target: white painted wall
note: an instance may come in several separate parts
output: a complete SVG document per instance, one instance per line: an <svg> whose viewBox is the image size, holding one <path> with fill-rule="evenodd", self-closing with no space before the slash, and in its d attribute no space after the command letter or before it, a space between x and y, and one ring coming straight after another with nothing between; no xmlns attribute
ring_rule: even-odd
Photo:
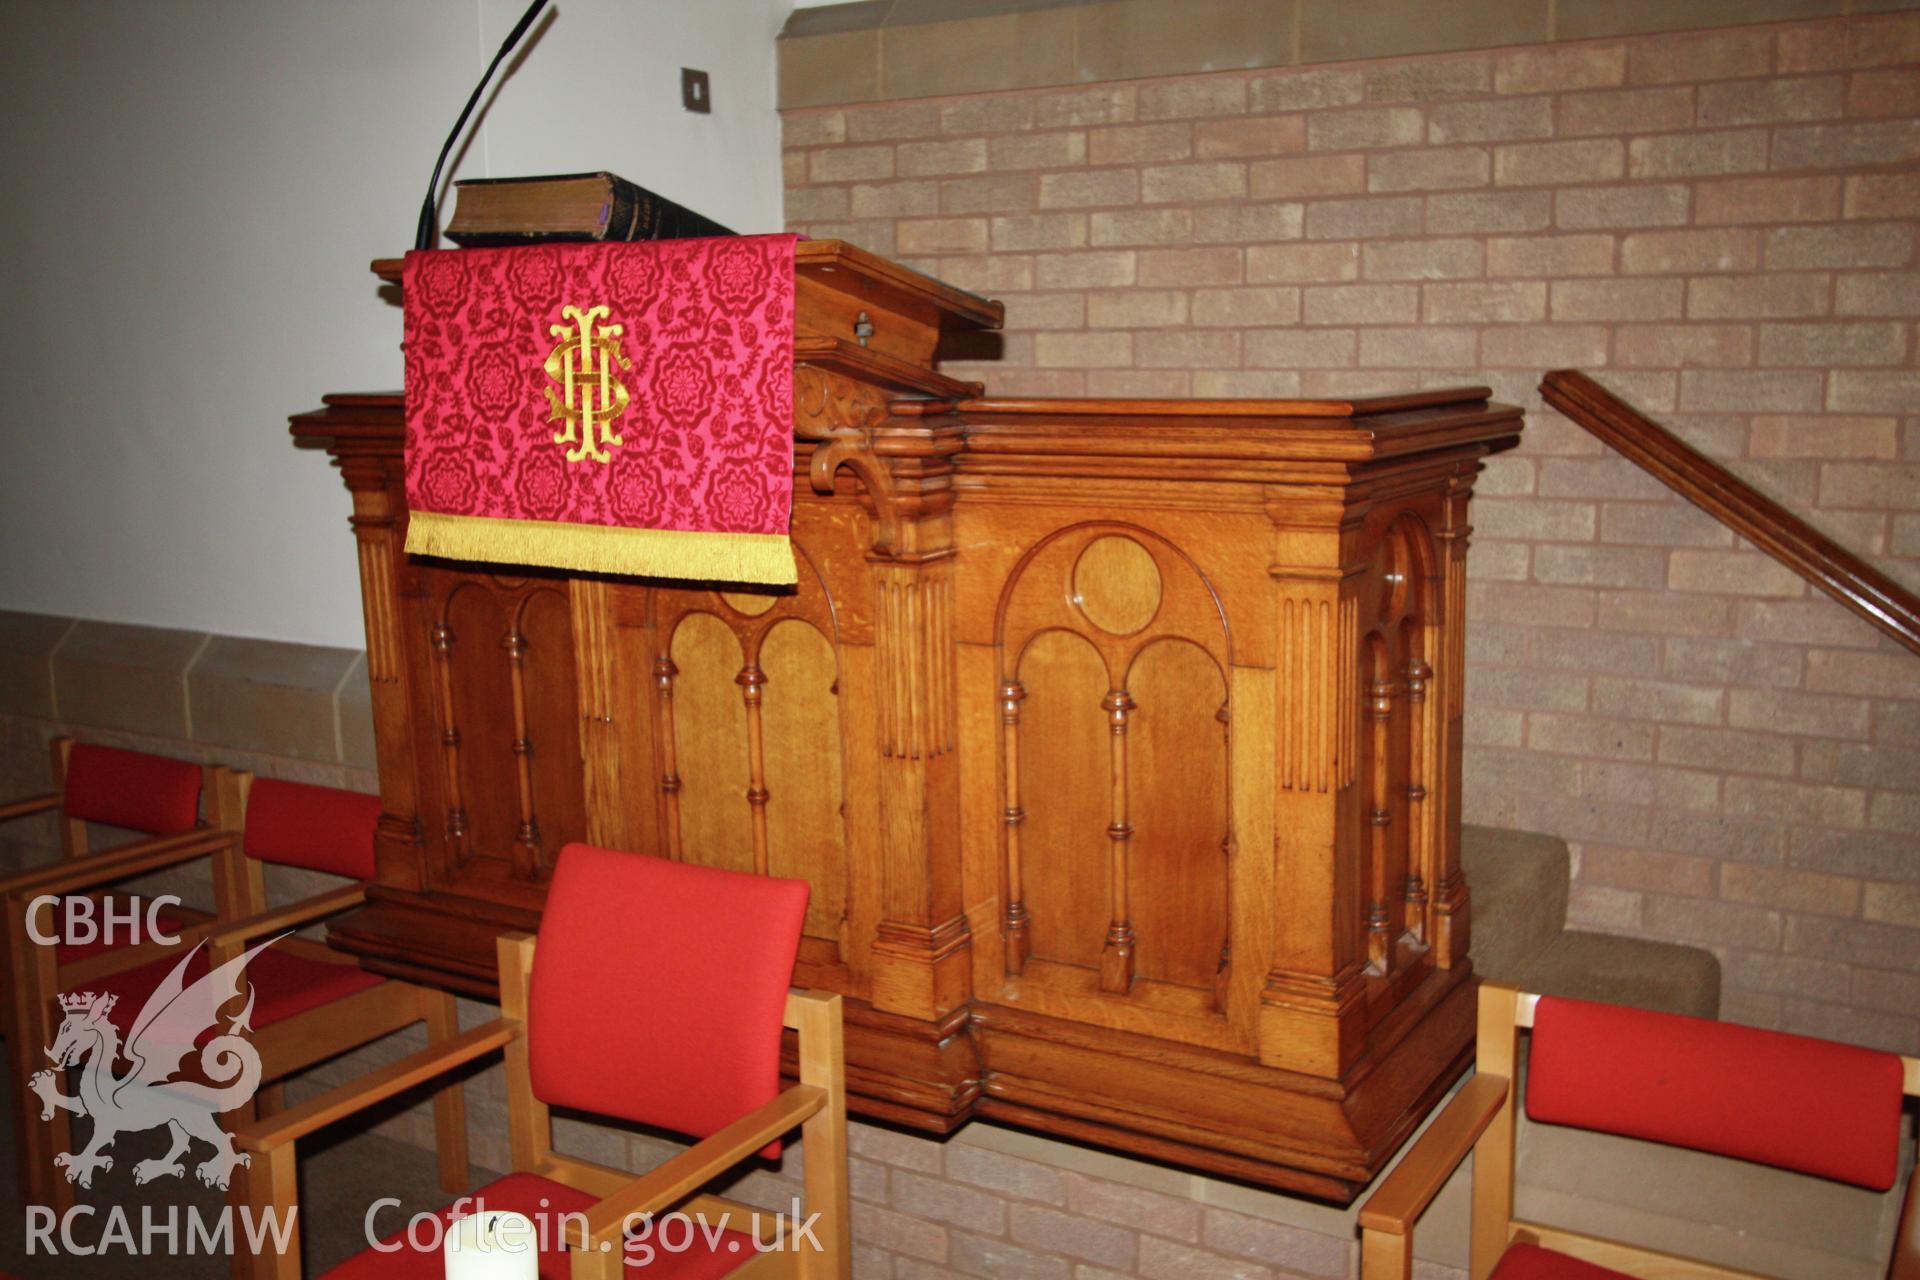
<svg viewBox="0 0 1920 1280"><path fill-rule="evenodd" d="M345 490L324 457L292 448L284 420L330 391L398 387L400 311L379 299L368 261L407 249L432 158L471 86L524 5L520 0L12 0L0 8L0 75L8 105L1 134L0 271L0 607L355 647L364 644ZM552 24L500 92L455 176L612 169L745 231L777 230L782 216L773 45L791 0L555 0ZM710 71L716 110L706 117L680 110L679 67Z"/></svg>

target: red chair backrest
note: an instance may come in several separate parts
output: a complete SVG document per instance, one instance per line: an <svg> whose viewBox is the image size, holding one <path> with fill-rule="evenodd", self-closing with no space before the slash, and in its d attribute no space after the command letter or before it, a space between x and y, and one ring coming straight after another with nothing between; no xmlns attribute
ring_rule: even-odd
<svg viewBox="0 0 1920 1280"><path fill-rule="evenodd" d="M1711 1152L1885 1190L1897 1179L1904 1067L1899 1056L1832 1042L1707 1020L1544 996L1535 1009L1526 1099L1528 1115L1537 1122L1571 1125Z"/></svg>
<svg viewBox="0 0 1920 1280"><path fill-rule="evenodd" d="M243 847L248 856L273 863L295 866L362 880L374 875L374 835L381 808L380 797L335 788L262 778L254 780L248 793Z"/></svg>
<svg viewBox="0 0 1920 1280"><path fill-rule="evenodd" d="M542 920L531 981L528 1035L533 1091L543 1101L657 1126L704 1138L776 1095L782 1023L809 892L806 882L704 868L651 856L572 844L559 855Z"/></svg>
<svg viewBox="0 0 1920 1280"><path fill-rule="evenodd" d="M62 808L67 817L129 829L159 836L183 834L196 828L202 783L202 767L190 762L87 743L75 743L68 756Z"/></svg>

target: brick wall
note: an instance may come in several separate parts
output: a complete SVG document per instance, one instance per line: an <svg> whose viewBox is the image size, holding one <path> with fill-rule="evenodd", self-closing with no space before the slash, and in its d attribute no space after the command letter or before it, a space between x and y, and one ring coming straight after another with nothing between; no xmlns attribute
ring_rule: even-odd
<svg viewBox="0 0 1920 1280"><path fill-rule="evenodd" d="M1914 373L1920 137L1920 15L1904 14L1469 53L786 111L787 218L796 230L851 240L1008 304L999 358L948 365L1004 394L1179 397L1331 395L1480 380L1531 411L1523 448L1488 465L1474 513L1466 786L1468 820L1554 833L1575 843L1575 925L1710 945L1724 960L1726 1017L1914 1052L1920 1037L1920 663L1540 404L1534 386L1546 368L1580 366L1851 548L1920 586L1920 374Z"/></svg>

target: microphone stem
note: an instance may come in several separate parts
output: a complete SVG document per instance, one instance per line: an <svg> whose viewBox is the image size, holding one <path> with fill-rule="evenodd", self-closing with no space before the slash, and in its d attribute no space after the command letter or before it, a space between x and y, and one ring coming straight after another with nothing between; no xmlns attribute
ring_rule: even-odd
<svg viewBox="0 0 1920 1280"><path fill-rule="evenodd" d="M467 101L437 157L418 221L414 246L416 250L433 249L437 239L437 193L441 171L447 158L496 70L524 37L538 15L550 0L534 0L508 34Z"/></svg>

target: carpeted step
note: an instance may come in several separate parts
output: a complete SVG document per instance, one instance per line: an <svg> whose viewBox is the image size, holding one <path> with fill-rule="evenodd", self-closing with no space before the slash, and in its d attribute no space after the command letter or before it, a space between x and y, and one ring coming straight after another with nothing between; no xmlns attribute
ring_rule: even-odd
<svg viewBox="0 0 1920 1280"><path fill-rule="evenodd" d="M1471 959L1476 973L1491 981L1518 984L1529 966L1551 946L1565 927L1571 860L1566 842L1551 836L1497 828L1463 825L1460 856L1471 896Z"/></svg>
<svg viewBox="0 0 1920 1280"><path fill-rule="evenodd" d="M1523 970L1517 984L1529 992L1605 1002L1705 1018L1718 1017L1721 980L1719 960L1709 951L1686 945L1584 931L1565 931Z"/></svg>
<svg viewBox="0 0 1920 1280"><path fill-rule="evenodd" d="M1554 994L1707 1017L1717 1017L1720 988L1719 964L1711 953L1695 947L1565 929L1571 863L1567 842L1550 835L1467 825L1462 827L1462 866L1468 880L1472 903L1471 961L1480 977L1544 994Z"/></svg>

